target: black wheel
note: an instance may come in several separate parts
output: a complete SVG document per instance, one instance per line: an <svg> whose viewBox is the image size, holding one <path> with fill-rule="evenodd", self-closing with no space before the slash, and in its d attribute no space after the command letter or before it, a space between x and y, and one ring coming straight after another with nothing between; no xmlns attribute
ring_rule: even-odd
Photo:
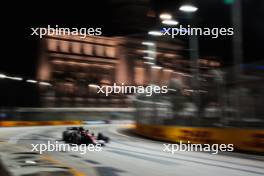
<svg viewBox="0 0 264 176"><path fill-rule="evenodd" d="M70 134L69 133L68 131L64 131L62 135L62 140L67 142L69 139Z"/></svg>
<svg viewBox="0 0 264 176"><path fill-rule="evenodd" d="M109 137L105 137L105 140L103 140L107 143L109 143L110 140Z"/></svg>
<svg viewBox="0 0 264 176"><path fill-rule="evenodd" d="M103 140L103 134L102 133L98 133L97 139L99 140Z"/></svg>

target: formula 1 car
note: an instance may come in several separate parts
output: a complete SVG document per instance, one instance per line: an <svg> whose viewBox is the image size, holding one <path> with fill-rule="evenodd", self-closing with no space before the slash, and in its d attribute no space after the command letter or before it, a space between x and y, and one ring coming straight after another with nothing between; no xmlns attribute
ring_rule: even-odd
<svg viewBox="0 0 264 176"><path fill-rule="evenodd" d="M96 138L94 134L89 132L89 130L86 130L82 127L70 127L65 130L67 131L63 131L62 135L62 139L66 142L72 143L80 145L81 144L99 144L104 145L104 144L109 142L110 138L105 136L101 133L98 133L98 135Z"/></svg>

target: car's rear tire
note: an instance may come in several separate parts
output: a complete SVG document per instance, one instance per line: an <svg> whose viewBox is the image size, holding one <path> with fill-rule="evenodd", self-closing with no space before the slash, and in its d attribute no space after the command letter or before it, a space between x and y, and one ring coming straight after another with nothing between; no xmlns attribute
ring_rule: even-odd
<svg viewBox="0 0 264 176"><path fill-rule="evenodd" d="M68 142L69 138L70 135L68 131L64 131L62 135L62 140Z"/></svg>

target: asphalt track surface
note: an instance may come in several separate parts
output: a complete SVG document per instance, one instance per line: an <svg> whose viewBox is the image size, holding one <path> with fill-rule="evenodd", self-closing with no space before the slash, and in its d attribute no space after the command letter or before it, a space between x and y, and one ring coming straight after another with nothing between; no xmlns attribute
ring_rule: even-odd
<svg viewBox="0 0 264 176"><path fill-rule="evenodd" d="M126 132L124 126L118 125L86 125L85 127L97 133L102 132L111 138L110 143L105 146L100 152L89 152L82 154L73 151L61 152L47 152L41 155L30 152L32 148L31 144L42 144L50 141L64 143L61 140L61 135L65 127L61 126L33 127L18 127L0 128L0 155L4 165L13 175L33 176L37 175L50 176L64 176L68 175L85 176L85 175L92 176L98 175L107 176L177 176L175 175L184 176L257 176L264 175L264 157L255 155L235 153L221 153L217 155L213 155L209 153L199 152L176 152L173 155L169 153L163 152L163 142L158 142L132 135Z"/></svg>

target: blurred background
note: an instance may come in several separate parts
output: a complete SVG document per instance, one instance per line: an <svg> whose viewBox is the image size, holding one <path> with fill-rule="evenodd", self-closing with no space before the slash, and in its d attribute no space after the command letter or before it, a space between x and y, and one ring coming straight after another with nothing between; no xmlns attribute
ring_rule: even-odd
<svg viewBox="0 0 264 176"><path fill-rule="evenodd" d="M98 0L94 1L55 2L41 1L36 4L24 2L12 2L5 7L6 11L1 11L1 37L2 47L0 63L0 126L17 126L10 122L17 122L21 127L28 124L18 122L53 121L81 121L81 123L98 120L109 123L113 120L131 120L136 122L136 133L145 137L174 142L181 140L189 140L194 143L225 143L234 142L236 149L259 154L264 152L264 113L263 109L264 99L264 60L263 56L264 28L264 0L258 0L135 0ZM161 29L165 27L179 27L179 25L203 28L234 28L234 35L215 38L208 36L185 35L173 38L161 34ZM115 83L119 85L147 86L151 85L168 86L169 90L167 94L154 94L148 98L145 94L111 94L107 96L97 93L97 86L113 85ZM32 35L32 28L47 28L48 25L69 28L102 28L102 36L88 36L84 38L71 35L47 35L42 38ZM251 175L263 175L263 165L252 169ZM141 166L161 168L160 165L145 164ZM146 169L143 173L148 176L152 169ZM240 173L241 171L227 173L227 175ZM236 160L243 166L240 162L249 163L240 159ZM168 131L169 126L177 129ZM217 161L226 162L222 157ZM151 174L161 175L162 171ZM116 168L126 168L129 164ZM124 175L115 171L114 175ZM132 144L141 142L132 140ZM177 127L184 128L180 132ZM231 160L235 156L229 155ZM132 176L135 172L128 172ZM98 162L103 160L99 157Z"/></svg>
<svg viewBox="0 0 264 176"><path fill-rule="evenodd" d="M140 98L135 95L113 94L108 97L101 94L97 94L95 86L113 85L113 83L129 85L141 85L146 86L152 84L171 86L172 92L166 95L157 96L157 101L166 101L168 106L172 106L170 118L157 120L161 123L173 123L180 118L196 118L198 124L207 119L215 125L246 125L254 127L263 127L263 87L262 83L263 75L263 58L262 54L263 28L263 1L253 1L218 0L210 1L188 1L180 0L176 1L142 0L131 1L107 0L80 4L76 3L76 8L66 4L52 3L42 3L41 7L35 7L23 4L19 7L12 7L11 11L4 13L6 17L3 21L2 34L4 49L0 66L1 102L2 120L12 116L4 111L24 107L118 107L126 108L134 106L133 101ZM228 28L234 28L234 36L220 36L215 39L210 36L179 36L173 39L168 36L159 36L159 31L164 27L176 27L180 25L191 25L191 27ZM78 36L46 36L42 40L37 36L30 35L32 32L31 28L44 27L48 26L73 27L79 28L86 27L102 28L102 36L89 36L83 39ZM180 8L185 5L190 5L188 9ZM145 101L152 101L156 96Z"/></svg>

